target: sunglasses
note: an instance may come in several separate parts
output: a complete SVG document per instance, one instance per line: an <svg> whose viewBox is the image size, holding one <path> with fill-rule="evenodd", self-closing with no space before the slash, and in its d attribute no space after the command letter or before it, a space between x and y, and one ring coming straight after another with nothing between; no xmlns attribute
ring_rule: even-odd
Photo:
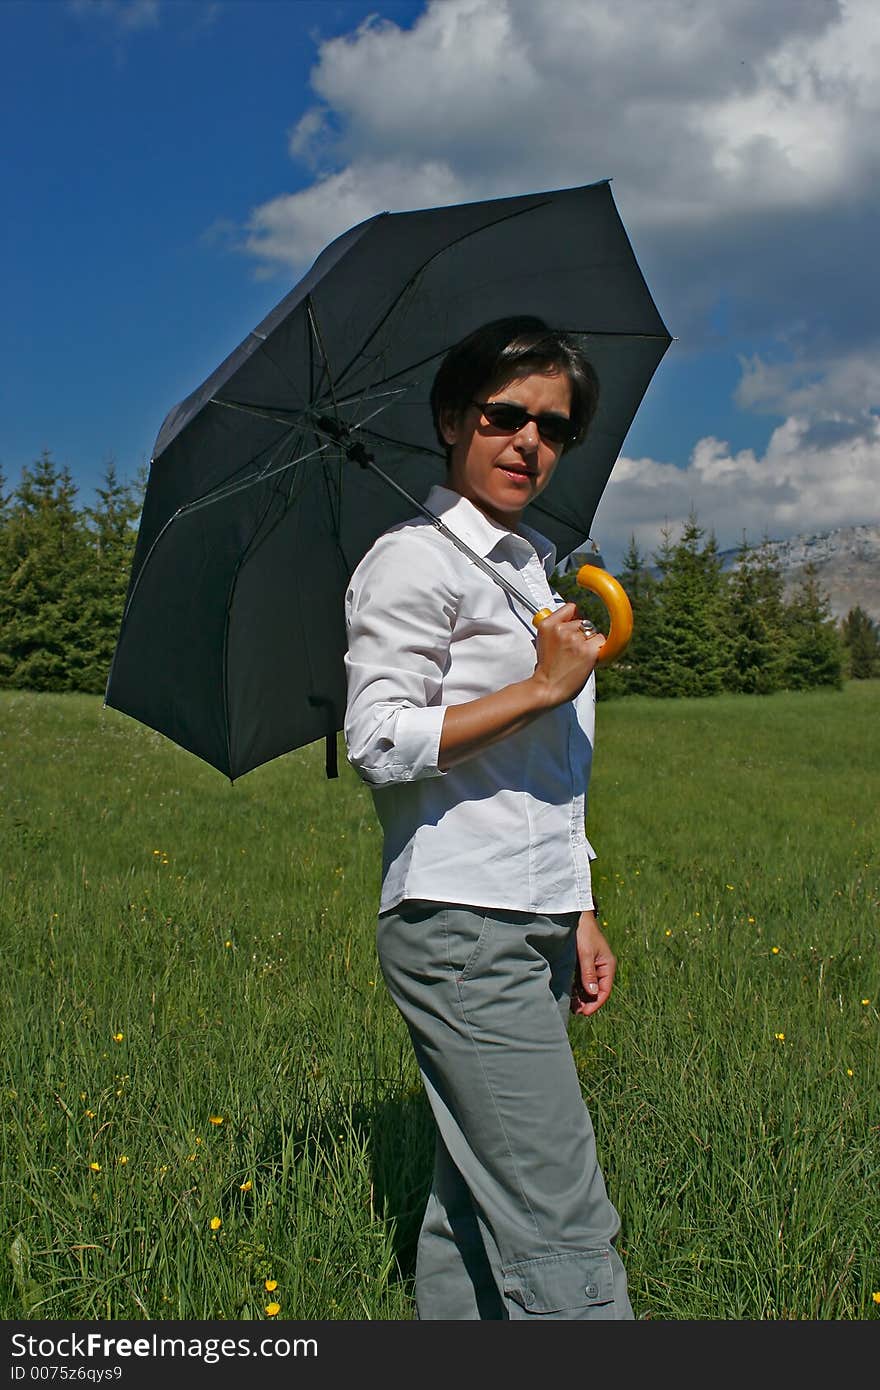
<svg viewBox="0 0 880 1390"><path fill-rule="evenodd" d="M577 434L570 418L557 413L545 413L531 414L523 406L509 402L483 402L474 400L470 403L477 406L492 427L504 433L515 433L522 429L528 422L533 421L536 425L539 433L546 442L559 445L573 442Z"/></svg>

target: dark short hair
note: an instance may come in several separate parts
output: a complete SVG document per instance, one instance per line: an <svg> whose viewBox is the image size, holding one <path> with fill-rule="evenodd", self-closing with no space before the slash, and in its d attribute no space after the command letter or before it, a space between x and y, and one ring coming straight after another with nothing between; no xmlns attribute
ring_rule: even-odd
<svg viewBox="0 0 880 1390"><path fill-rule="evenodd" d="M483 324L448 350L435 376L430 396L435 431L442 447L449 452L440 425L442 415L460 416L468 407L477 392L493 381L500 383L534 372L562 372L569 377L572 392L571 411L574 438L562 448L564 453L583 439L598 407L599 381L594 368L570 334L552 329L539 317L523 315L502 318Z"/></svg>

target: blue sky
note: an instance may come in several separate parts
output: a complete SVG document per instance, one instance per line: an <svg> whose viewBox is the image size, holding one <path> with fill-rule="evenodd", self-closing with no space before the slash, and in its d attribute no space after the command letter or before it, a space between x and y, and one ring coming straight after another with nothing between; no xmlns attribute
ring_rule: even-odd
<svg viewBox="0 0 880 1390"><path fill-rule="evenodd" d="M717 0L446 0L374 4L273 0L6 0L0 7L0 81L6 161L0 462L9 486L45 448L70 468L87 502L109 459L126 478L147 461L166 411L197 386L292 287L327 240L372 213L611 180L614 196L659 309L676 340L661 363L601 502L594 531L612 563L633 533L648 550L692 508L723 544L878 520L880 336L873 252L878 213L880 18L871 0Z"/></svg>

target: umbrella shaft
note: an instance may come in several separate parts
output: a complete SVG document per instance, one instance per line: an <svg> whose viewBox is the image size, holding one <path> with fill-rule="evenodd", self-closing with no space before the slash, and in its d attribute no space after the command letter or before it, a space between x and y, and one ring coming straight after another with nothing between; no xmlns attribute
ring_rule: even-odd
<svg viewBox="0 0 880 1390"><path fill-rule="evenodd" d="M357 456L362 466L368 467L412 505L480 569L511 596L527 609L532 618L539 612L538 607L482 557L474 551L449 528L444 524L440 518L376 465L372 457L367 454Z"/></svg>

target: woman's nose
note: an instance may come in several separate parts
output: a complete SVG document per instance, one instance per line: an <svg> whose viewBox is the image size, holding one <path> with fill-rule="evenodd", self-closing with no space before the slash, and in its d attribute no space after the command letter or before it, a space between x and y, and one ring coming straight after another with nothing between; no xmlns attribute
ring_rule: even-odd
<svg viewBox="0 0 880 1390"><path fill-rule="evenodd" d="M538 448L539 436L536 423L532 420L528 420L517 432L513 440L514 446L525 452L532 452Z"/></svg>

